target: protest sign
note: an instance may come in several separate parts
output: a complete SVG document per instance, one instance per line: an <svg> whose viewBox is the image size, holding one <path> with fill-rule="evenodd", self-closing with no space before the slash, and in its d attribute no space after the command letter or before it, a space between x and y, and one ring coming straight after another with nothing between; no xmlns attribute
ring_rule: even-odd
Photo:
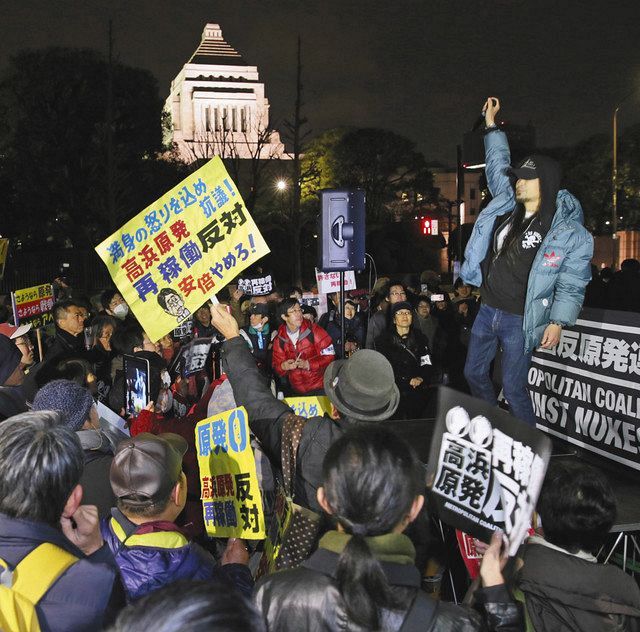
<svg viewBox="0 0 640 632"><path fill-rule="evenodd" d="M269 274L252 277L240 278L238 280L238 289L242 290L247 296L264 296L273 292L274 288L273 277Z"/></svg>
<svg viewBox="0 0 640 632"><path fill-rule="evenodd" d="M305 305L313 307L316 311L318 317L327 312L327 298L326 294L303 293L302 297L299 301L301 305Z"/></svg>
<svg viewBox="0 0 640 632"><path fill-rule="evenodd" d="M53 288L51 284L43 284L41 285L19 290L12 292L12 302L15 325L29 323L35 328L42 327L54 322L51 312L54 302Z"/></svg>
<svg viewBox="0 0 640 632"><path fill-rule="evenodd" d="M331 413L331 404L329 398L325 396L308 396L306 397L288 397L283 400L292 410L297 415L306 418L310 418L316 416L322 416Z"/></svg>
<svg viewBox="0 0 640 632"><path fill-rule="evenodd" d="M332 293L340 290L340 272L322 272L317 269L315 270L318 289L318 292L323 294ZM346 271L344 274L344 290L351 290L356 288L355 271Z"/></svg>
<svg viewBox="0 0 640 632"><path fill-rule="evenodd" d="M151 339L156 341L187 319L208 299L249 266L270 251L246 208L236 187L231 180L220 158L215 157L131 220L97 247L96 251L107 267L116 286Z"/></svg>
<svg viewBox="0 0 640 632"><path fill-rule="evenodd" d="M488 543L494 530L501 529L509 541L509 554L514 555L526 534L544 477L551 452L551 442L547 437L504 411L485 402L445 387L440 387L437 419L428 466L427 482L439 515L442 521Z"/></svg>
<svg viewBox="0 0 640 632"><path fill-rule="evenodd" d="M539 429L631 468L640 469L638 455L640 451L640 317L639 313L589 309L584 308L575 326L563 328L560 341L555 349L534 351L528 375L528 384Z"/></svg>
<svg viewBox="0 0 640 632"><path fill-rule="evenodd" d="M174 339L179 341L183 341L191 337L193 329L193 320L187 318L182 324L177 327L173 329L172 335Z"/></svg>
<svg viewBox="0 0 640 632"><path fill-rule="evenodd" d="M201 495L205 526L208 535L214 537L234 537L248 539L263 539L265 535L265 523L260 490L258 486L255 461L250 443L247 411L241 407L229 410L199 422L195 428L196 444L201 484Z"/></svg>
<svg viewBox="0 0 640 632"><path fill-rule="evenodd" d="M8 256L9 244L9 238L0 239L0 280L2 280L4 276L5 267Z"/></svg>

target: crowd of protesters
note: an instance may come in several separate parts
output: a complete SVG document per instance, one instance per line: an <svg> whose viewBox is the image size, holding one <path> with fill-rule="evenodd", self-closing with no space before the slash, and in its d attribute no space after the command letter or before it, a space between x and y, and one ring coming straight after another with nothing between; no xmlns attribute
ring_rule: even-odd
<svg viewBox="0 0 640 632"><path fill-rule="evenodd" d="M327 312L319 314L297 287L254 298L235 289L196 310L185 328L152 342L117 289L106 290L94 301L78 296L69 287L52 308L54 326L40 359L30 325L12 325L10 310L0 309L0 533L0 591L18 577L48 569L30 588L0 595L0 629L13 630L19 617L35 616L42 630L384 630L640 630L640 592L635 581L613 566L598 564L595 557L616 517L616 506L606 477L590 466L553 465L547 474L538 505L543 527L521 548L514 571L505 581L503 544L498 534L484 548L480 586L464 606L428 597L422 588L432 531L424 501L425 472L411 448L382 423L390 419L423 419L435 416L435 388L441 383L468 392L463 373L470 333L479 305L474 289L459 281L446 287L436 273L379 280L364 304L361 295L329 295ZM299 440L293 486L295 503L326 517L317 548L300 567L268 576L254 585L250 560L262 550L239 539L210 539L204 527L194 428L201 419L236 406L245 406L255 444L261 490L266 499L282 473L283 428L292 423ZM125 397L125 355L145 359L149 367L148 405L132 414ZM332 414L292 420L286 396L328 396ZM626 281L602 272L591 284L586 305L602 306L620 298L615 285ZM177 361L182 348L194 339L211 340L206 360L197 372L186 375ZM100 417L98 404L124 419L128 435ZM620 274L638 276L638 267L626 261ZM633 292L625 292L629 309L637 309Z"/></svg>

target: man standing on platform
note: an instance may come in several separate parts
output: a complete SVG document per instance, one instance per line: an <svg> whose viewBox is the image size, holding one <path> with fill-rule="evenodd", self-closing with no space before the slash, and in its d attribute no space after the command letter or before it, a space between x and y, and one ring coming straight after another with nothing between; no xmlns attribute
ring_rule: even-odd
<svg viewBox="0 0 640 632"><path fill-rule="evenodd" d="M579 201L566 190L560 190L561 171L559 164L547 156L531 155L516 168L510 167L510 153L506 135L495 123L495 116L501 107L497 98L490 97L484 105L485 125L486 176L493 199L478 217L466 249L461 275L465 283L480 287L482 304L473 326L464 373L473 395L493 404L498 403L489 372L499 344L502 350L502 377L504 394L514 415L534 427L536 421L527 387L527 378L532 352L536 347L551 349L558 344L563 326L574 325L582 305L586 286L590 278L590 263L593 253L593 238L583 225L583 213Z"/></svg>

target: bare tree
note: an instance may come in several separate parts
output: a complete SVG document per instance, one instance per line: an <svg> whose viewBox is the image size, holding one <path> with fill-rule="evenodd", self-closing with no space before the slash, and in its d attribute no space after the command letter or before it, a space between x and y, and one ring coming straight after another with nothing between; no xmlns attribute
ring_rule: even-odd
<svg viewBox="0 0 640 632"><path fill-rule="evenodd" d="M316 212L316 208L301 204L301 193L304 184L314 178L318 178L318 167L315 161L311 161L303 167L302 161L305 144L311 132L307 127L308 119L301 114L304 103L302 99L303 91L301 49L301 39L298 35L297 46L296 96L293 119L284 123L288 138L292 145L291 164L291 177L292 183L287 207L273 213L282 219L281 225L285 227L291 238L292 256L293 256L292 281L294 285L302 285L302 248L301 239L303 232L313 221Z"/></svg>

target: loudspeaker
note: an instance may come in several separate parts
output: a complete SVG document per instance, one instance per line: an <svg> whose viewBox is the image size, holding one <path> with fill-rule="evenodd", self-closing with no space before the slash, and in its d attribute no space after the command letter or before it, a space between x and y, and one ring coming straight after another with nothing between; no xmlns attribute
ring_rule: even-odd
<svg viewBox="0 0 640 632"><path fill-rule="evenodd" d="M318 218L318 269L326 272L355 270L360 271L365 268L365 192L360 189L326 189L319 192L321 204L321 212Z"/></svg>

